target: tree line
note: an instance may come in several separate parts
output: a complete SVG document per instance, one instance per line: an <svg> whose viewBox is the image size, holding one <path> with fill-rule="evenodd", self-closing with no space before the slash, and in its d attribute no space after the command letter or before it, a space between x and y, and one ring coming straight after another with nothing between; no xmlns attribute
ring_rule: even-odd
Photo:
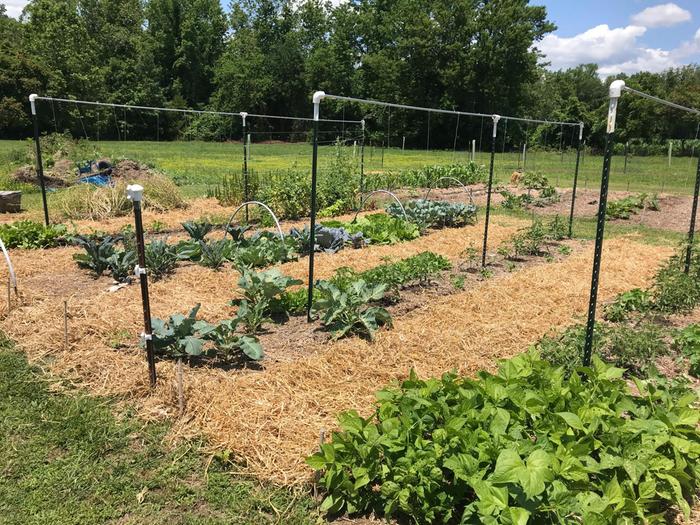
<svg viewBox="0 0 700 525"><path fill-rule="evenodd" d="M552 73L537 46L543 37L556 29L544 7L531 5L528 0L351 0L337 5L319 0L234 0L225 12L218 0L31 0L18 21L9 17L0 2L0 138L23 138L32 134L27 94L138 105L310 117L310 97L314 90L410 105L585 123L587 143L600 148L604 139L608 80L601 79L594 63ZM69 104L43 104L40 108L41 129L105 139L170 139L186 137L209 140L240 139L241 124L238 118L99 109ZM408 147L465 147L468 140L489 141L490 119L463 118L330 102L323 105L323 118L368 119L369 139L397 146L405 139ZM698 119L641 99L624 96L620 109L620 141L632 139L659 144L671 138L692 139L697 135ZM631 86L681 104L700 107L700 67L691 65L659 73L644 72L624 77ZM525 141L553 148L574 145L573 130L555 126L531 126L510 122L503 128L499 147L513 147ZM303 136L309 124L257 119L252 129L279 139Z"/></svg>

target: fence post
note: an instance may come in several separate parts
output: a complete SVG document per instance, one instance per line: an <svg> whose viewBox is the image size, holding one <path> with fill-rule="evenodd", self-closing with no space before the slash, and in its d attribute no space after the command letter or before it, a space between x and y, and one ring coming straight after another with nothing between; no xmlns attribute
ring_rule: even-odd
<svg viewBox="0 0 700 525"><path fill-rule="evenodd" d="M609 179L614 142L618 102L625 85L625 81L617 80L611 84L606 141L603 164L595 244L590 295L583 358L583 366L589 366L591 361L594 335L596 307L599 282L606 215Z"/></svg>
<svg viewBox="0 0 700 525"><path fill-rule="evenodd" d="M49 216L47 203L47 199L44 175L40 141L39 126L36 110L36 101L39 95L31 94L29 98L31 109L34 132L34 139L36 150L36 168L41 190L44 215L45 225L49 226Z"/></svg>
<svg viewBox="0 0 700 525"><path fill-rule="evenodd" d="M497 129L498 123L501 117L496 114L492 115L493 125L491 149L488 184L487 189L487 198L485 216L485 223L483 244L482 257L482 267L486 267L486 259L490 213L490 207L492 190L496 145Z"/></svg>
<svg viewBox="0 0 700 525"><path fill-rule="evenodd" d="M247 129L247 112L241 112L240 115L242 119L243 154L243 166L244 188L244 202L248 202L250 200L249 191L248 156L247 137L246 133ZM246 223L249 223L249 211L248 206L246 203L245 214Z"/></svg>
<svg viewBox="0 0 700 525"><path fill-rule="evenodd" d="M150 385L154 387L157 379L156 375L155 358L152 336L151 316L145 255L144 234L142 222L141 204L143 196L143 187L135 184L127 186L127 197L133 204L135 224L136 241L138 256L138 263L135 268L135 275L139 278L141 290L144 321L144 332L142 335L146 348Z"/></svg>
<svg viewBox="0 0 700 525"><path fill-rule="evenodd" d="M574 216L575 204L580 163L581 149L584 126L582 121L579 125L579 136L577 146L577 150L574 176L573 183L572 198L569 221L569 229L568 234L569 238L572 238L573 221Z"/></svg>
<svg viewBox="0 0 700 525"><path fill-rule="evenodd" d="M685 268L684 270L687 275L690 270L692 250L694 242L695 229L696 223L698 203L700 191L700 157L699 155L694 192L693 205L691 213L691 218L688 236L688 245L686 253Z"/></svg>
<svg viewBox="0 0 700 525"><path fill-rule="evenodd" d="M313 96L313 138L312 161L311 204L309 242L309 259L308 282L307 313L307 322L311 322L311 312L313 299L314 279L315 230L316 222L317 190L317 174L318 152L318 133L320 110L320 104L325 96L324 91L317 91Z"/></svg>

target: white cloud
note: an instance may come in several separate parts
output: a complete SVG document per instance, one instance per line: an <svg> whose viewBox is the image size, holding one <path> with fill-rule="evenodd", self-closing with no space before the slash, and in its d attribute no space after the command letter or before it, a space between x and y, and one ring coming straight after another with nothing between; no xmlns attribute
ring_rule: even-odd
<svg viewBox="0 0 700 525"><path fill-rule="evenodd" d="M7 11L7 15L14 18L19 18L20 15L23 9L29 2L29 0L5 0L1 2L5 4Z"/></svg>
<svg viewBox="0 0 700 525"><path fill-rule="evenodd" d="M646 33L646 27L632 25L622 28L611 28L604 23L572 37L568 38L550 34L545 37L537 47L544 53L552 68L557 69L571 67L584 63L594 62L599 64L632 60L637 46L637 39Z"/></svg>
<svg viewBox="0 0 700 525"><path fill-rule="evenodd" d="M631 20L633 24L649 28L660 27L670 27L682 23L690 21L692 17L691 13L674 3L666 3L646 8L640 12L632 16Z"/></svg>

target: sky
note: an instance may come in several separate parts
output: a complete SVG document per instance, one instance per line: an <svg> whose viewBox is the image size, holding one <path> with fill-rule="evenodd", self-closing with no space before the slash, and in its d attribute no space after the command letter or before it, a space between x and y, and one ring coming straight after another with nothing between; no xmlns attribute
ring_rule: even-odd
<svg viewBox="0 0 700 525"><path fill-rule="evenodd" d="M552 70L570 67L583 63L595 62L599 64L601 76L609 76L622 72L630 74L642 70L657 72L669 68L691 63L700 63L700 0L676 0L669 2L654 0L531 0L534 5L546 5L548 12L548 18L559 27L553 34L548 35L537 46L546 56ZM18 17L27 0L0 0L5 3L9 15ZM226 8L230 0L221 0Z"/></svg>

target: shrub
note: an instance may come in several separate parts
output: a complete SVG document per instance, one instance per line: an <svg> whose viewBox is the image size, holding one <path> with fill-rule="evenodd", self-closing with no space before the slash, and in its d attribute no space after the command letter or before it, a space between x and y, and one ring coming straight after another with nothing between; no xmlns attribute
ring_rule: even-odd
<svg viewBox="0 0 700 525"><path fill-rule="evenodd" d="M320 508L331 513L379 512L388 517L405 517L416 523L582 523L663 522L663 513L676 505L688 518L690 500L698 488L697 460L700 453L700 435L697 430L700 413L693 405L698 397L689 389L660 381L635 381L641 395L633 395L621 376L623 371L594 359L593 366L565 377L563 369L552 366L531 352L501 363L497 376L482 371L475 380L445 374L441 379L419 380L413 372L400 386L378 392L375 415L365 419L352 410L339 416L341 431L306 461L320 473L320 484L328 492Z"/></svg>
<svg viewBox="0 0 700 525"><path fill-rule="evenodd" d="M31 249L56 247L64 242L67 231L66 227L62 225L46 225L28 220L24 220L6 224L0 224L0 237L7 248L16 248Z"/></svg>

